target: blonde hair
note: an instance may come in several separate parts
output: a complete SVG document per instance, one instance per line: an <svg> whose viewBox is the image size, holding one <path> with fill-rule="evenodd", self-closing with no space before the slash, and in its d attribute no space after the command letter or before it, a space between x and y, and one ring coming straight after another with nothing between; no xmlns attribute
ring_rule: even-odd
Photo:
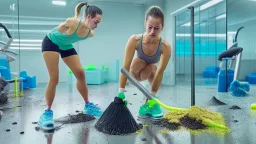
<svg viewBox="0 0 256 144"><path fill-rule="evenodd" d="M75 17L77 18L80 14L81 10L83 6L88 6L88 3L86 2L82 2L78 4L77 5L75 9Z"/></svg>
<svg viewBox="0 0 256 144"><path fill-rule="evenodd" d="M164 14L162 10L159 6L151 6L146 12L145 19L145 23L147 21L149 16L151 16L157 18L161 18L162 22L162 26L164 26Z"/></svg>

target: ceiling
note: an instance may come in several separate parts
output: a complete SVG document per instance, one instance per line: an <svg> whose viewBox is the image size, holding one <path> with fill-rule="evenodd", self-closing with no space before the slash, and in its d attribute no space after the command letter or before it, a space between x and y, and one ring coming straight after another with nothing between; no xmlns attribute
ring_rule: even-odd
<svg viewBox="0 0 256 144"><path fill-rule="evenodd" d="M84 0L88 2L88 3L93 2L110 2L114 3L112 2L116 3L120 3L135 4L144 4L148 2L149 1L157 1L155 0ZM85 2L82 0L69 0L67 1L74 2Z"/></svg>
<svg viewBox="0 0 256 144"><path fill-rule="evenodd" d="M18 12L17 10L18 6L17 1L19 1L19 10L20 8L19 14L22 16L40 17L41 16L45 18L54 18L56 20L62 21L62 19L57 19L55 18L59 18L61 13L61 17L68 17L74 15L74 8L78 2L85 2L86 0L66 0L68 4L64 7L52 5L51 0L36 0L36 4L34 0L1 0L0 8L0 19L4 20L1 15L18 16ZM241 22L255 18L256 9L256 1L248 0L227 0L228 5L227 13L228 25L230 26L235 24ZM226 4L219 4L215 6L204 11L200 12L200 14L195 17L195 21L201 23L208 22L207 26L211 23L216 24L216 17L225 13L226 9ZM114 3L135 4L150 4L158 3L160 0L87 0L90 3L96 3L105 2ZM181 25L185 24L189 21L190 17L189 12L183 16L180 16L177 23ZM10 5L16 4L16 10L14 11L10 10ZM48 9L55 9L55 13L53 13ZM20 19L25 20L24 17ZM161 0L162 1L162 2L167 0ZM225 27L225 25L222 26ZM14 17L9 17L12 18Z"/></svg>
<svg viewBox="0 0 256 144"><path fill-rule="evenodd" d="M1 0L0 5L0 15L18 15L17 10L19 4L20 14L20 15L29 16L35 16L54 17L58 17L59 13L63 13L63 17L71 16L67 14L73 14L75 6L80 2L84 2L86 1L90 4L98 3L103 2L113 3L132 4L138 5L149 4L159 3L159 1L164 1L162 0L65 0L67 3L65 7L53 5L51 2L53 0L36 0L36 4L34 0ZM14 5L16 10L11 12L10 7L11 5ZM59 10L55 13L53 13L49 11L51 9L55 9Z"/></svg>

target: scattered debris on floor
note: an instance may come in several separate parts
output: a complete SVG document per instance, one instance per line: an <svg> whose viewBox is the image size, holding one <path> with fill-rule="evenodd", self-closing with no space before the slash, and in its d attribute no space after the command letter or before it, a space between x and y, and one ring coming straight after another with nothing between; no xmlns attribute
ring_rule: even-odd
<svg viewBox="0 0 256 144"><path fill-rule="evenodd" d="M146 141L147 139L143 137L141 137L142 142L143 141Z"/></svg>
<svg viewBox="0 0 256 144"><path fill-rule="evenodd" d="M227 104L219 100L214 96L213 96L211 100L206 104L209 105L214 106L221 105L225 105Z"/></svg>
<svg viewBox="0 0 256 144"><path fill-rule="evenodd" d="M38 131L41 129L38 125L36 128L35 126L35 130Z"/></svg>
<svg viewBox="0 0 256 144"><path fill-rule="evenodd" d="M85 114L81 113L75 115L71 115L69 114L68 116L62 117L58 119L54 120L55 124L55 128L54 129L49 131L50 130L43 130L41 127L37 126L35 128L36 131L40 131L41 130L45 132L53 132L58 130L61 129L62 126L66 124L70 124L79 123L91 121L95 119L96 119L96 118L90 115ZM36 124L39 122L32 122L32 124Z"/></svg>
<svg viewBox="0 0 256 144"><path fill-rule="evenodd" d="M95 119L96 118L90 115L79 113L80 114L73 115L69 115L55 120L55 122L58 122L64 124L79 123L91 121Z"/></svg>
<svg viewBox="0 0 256 144"><path fill-rule="evenodd" d="M237 120L232 121L235 122L235 123L239 121Z"/></svg>
<svg viewBox="0 0 256 144"><path fill-rule="evenodd" d="M241 109L239 106L235 105L233 105L233 106L228 109L230 109L234 110Z"/></svg>
<svg viewBox="0 0 256 144"><path fill-rule="evenodd" d="M138 130L137 129L136 134L138 134L142 133L142 129Z"/></svg>
<svg viewBox="0 0 256 144"><path fill-rule="evenodd" d="M59 125L55 126L57 125L55 125L54 129L50 130L45 130L40 127L41 126L36 126L35 129L37 131L43 131L45 133L54 133L56 131L60 130L63 125L63 124Z"/></svg>
<svg viewBox="0 0 256 144"><path fill-rule="evenodd" d="M163 120L165 120L170 124L176 123L177 124L176 126L180 125L178 126L188 130L192 133L194 134L198 134L202 132L212 132L219 135L222 135L229 131L229 129L226 125L223 116L219 113L210 111L206 109L197 107L198 106L193 106L188 109L189 110L183 111L170 111L164 116ZM224 130L224 128L220 128L214 127L212 123L211 124L208 122L213 122L214 124L219 126L220 125L226 127ZM164 127L168 130L168 129L165 125Z"/></svg>

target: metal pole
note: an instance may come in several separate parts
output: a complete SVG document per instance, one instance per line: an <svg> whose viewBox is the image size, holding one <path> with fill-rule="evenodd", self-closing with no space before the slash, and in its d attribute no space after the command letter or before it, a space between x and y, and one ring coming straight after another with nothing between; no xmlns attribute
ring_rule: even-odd
<svg viewBox="0 0 256 144"><path fill-rule="evenodd" d="M195 104L195 62L194 47L194 8L192 5L191 7L187 8L191 10L191 25L190 23L191 29L191 106L194 106Z"/></svg>
<svg viewBox="0 0 256 144"><path fill-rule="evenodd" d="M227 67L228 63L228 59L225 59L226 66L225 67L225 79L226 77L225 82L225 89L227 93L228 91L228 71L227 73L228 69Z"/></svg>
<svg viewBox="0 0 256 144"><path fill-rule="evenodd" d="M236 63L235 67L234 80L238 80L238 78L240 70L240 66L242 54L242 51L241 53L237 55Z"/></svg>

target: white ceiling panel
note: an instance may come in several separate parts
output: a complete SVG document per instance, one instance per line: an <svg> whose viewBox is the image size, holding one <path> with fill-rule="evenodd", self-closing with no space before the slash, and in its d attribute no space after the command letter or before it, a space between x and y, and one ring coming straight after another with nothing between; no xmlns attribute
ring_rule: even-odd
<svg viewBox="0 0 256 144"><path fill-rule="evenodd" d="M118 3L133 4L144 4L150 1L158 1L156 0L84 0L86 1L82 0L69 0L67 1L74 2L78 2L76 3L81 2L107 2Z"/></svg>

